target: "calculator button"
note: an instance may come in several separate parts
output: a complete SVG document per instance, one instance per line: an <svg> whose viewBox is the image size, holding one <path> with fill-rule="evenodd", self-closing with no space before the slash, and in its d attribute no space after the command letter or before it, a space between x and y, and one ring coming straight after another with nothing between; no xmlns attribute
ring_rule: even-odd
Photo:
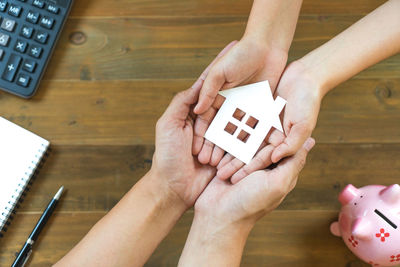
<svg viewBox="0 0 400 267"><path fill-rule="evenodd" d="M54 24L54 19L47 17L45 17L45 16L41 18L40 23L41 26L48 29L52 29L52 28Z"/></svg>
<svg viewBox="0 0 400 267"><path fill-rule="evenodd" d="M34 0L32 4L34 6L39 8L43 8L45 3L44 2L43 0Z"/></svg>
<svg viewBox="0 0 400 267"><path fill-rule="evenodd" d="M19 17L21 13L22 9L22 7L20 6L15 5L11 4L10 5L8 11L9 14L15 17Z"/></svg>
<svg viewBox="0 0 400 267"><path fill-rule="evenodd" d="M35 70L37 64L33 60L27 59L23 62L22 69L28 72L33 73Z"/></svg>
<svg viewBox="0 0 400 267"><path fill-rule="evenodd" d="M31 23L36 24L38 22L39 18L39 16L40 16L38 12L29 11L26 17L26 21L30 22Z"/></svg>
<svg viewBox="0 0 400 267"><path fill-rule="evenodd" d="M59 13L59 7L56 6L51 4L48 4L47 6L47 10L52 13L57 14Z"/></svg>
<svg viewBox="0 0 400 267"><path fill-rule="evenodd" d="M7 34L0 33L0 46L2 46L6 47L8 44L10 37L11 36L5 35Z"/></svg>
<svg viewBox="0 0 400 267"><path fill-rule="evenodd" d="M48 33L40 31L38 31L35 36L34 38L35 40L36 41L42 44L45 44L47 41L49 35L48 34Z"/></svg>
<svg viewBox="0 0 400 267"><path fill-rule="evenodd" d="M33 33L33 28L29 27L25 25L24 25L21 30L21 31L20 35L28 39L30 39L32 37Z"/></svg>
<svg viewBox="0 0 400 267"><path fill-rule="evenodd" d="M6 9L7 5L7 1L5 0L0 0L0 11L4 12Z"/></svg>
<svg viewBox="0 0 400 267"><path fill-rule="evenodd" d="M17 40L16 44L15 45L14 50L21 53L25 53L26 50L28 45L27 42L21 41L22 40Z"/></svg>
<svg viewBox="0 0 400 267"><path fill-rule="evenodd" d="M22 73L18 75L17 80L17 84L24 87L28 87L30 81L30 77L28 75L24 74L22 74Z"/></svg>
<svg viewBox="0 0 400 267"><path fill-rule="evenodd" d="M4 18L2 24L1 23L1 28L7 31L12 32L14 30L16 23L14 20L9 20L11 19Z"/></svg>
<svg viewBox="0 0 400 267"><path fill-rule="evenodd" d="M4 71L2 77L3 79L8 81L11 82L13 81L18 68L21 63L22 59L22 58L14 54L12 54L9 59L7 63Z"/></svg>
<svg viewBox="0 0 400 267"><path fill-rule="evenodd" d="M29 55L36 58L40 58L41 55L43 50L41 49L43 48L33 45L32 45L29 50Z"/></svg>
<svg viewBox="0 0 400 267"><path fill-rule="evenodd" d="M2 49L0 49L0 62L3 58L4 54L4 50Z"/></svg>

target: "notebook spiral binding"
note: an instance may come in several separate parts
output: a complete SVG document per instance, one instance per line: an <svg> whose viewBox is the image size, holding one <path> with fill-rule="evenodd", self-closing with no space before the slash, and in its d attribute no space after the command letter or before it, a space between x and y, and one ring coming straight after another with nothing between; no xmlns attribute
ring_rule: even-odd
<svg viewBox="0 0 400 267"><path fill-rule="evenodd" d="M36 161L32 161L26 172L25 172L23 177L21 177L16 189L6 207L1 211L0 216L0 238L3 238L3 233L7 231L7 227L10 225L13 218L12 214L16 215L16 209L18 209L20 203L22 203L26 195L26 192L30 190L32 183L37 176L44 163L47 159L51 151L50 147L46 147L43 143L35 156Z"/></svg>

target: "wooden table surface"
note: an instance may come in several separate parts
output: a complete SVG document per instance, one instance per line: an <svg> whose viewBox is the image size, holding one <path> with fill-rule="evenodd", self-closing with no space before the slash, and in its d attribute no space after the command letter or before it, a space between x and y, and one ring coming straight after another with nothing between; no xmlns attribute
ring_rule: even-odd
<svg viewBox="0 0 400 267"><path fill-rule="evenodd" d="M112 208L129 188L149 169L154 149L154 125L175 93L189 87L203 69L228 42L241 38L252 2L248 0L115 0L77 0L37 95L32 100L25 100L0 92L0 115L50 140L53 145L53 152L32 187L4 238L0 242L0 266L8 266L33 227L50 197L61 185L65 185L68 191L37 244L30 266L50 266L70 250L98 220ZM352 255L341 240L329 234L329 225L337 216L340 206L336 198L341 189L350 182L355 185L399 183L400 174L400 54L369 68L333 91L324 99L317 127L314 132L317 144L310 156L296 188L278 209L258 222L247 241L242 266L366 266ZM331 1L305 0L290 54L290 62L325 42L381 4L384 0L339 0ZM155 252L146 266L176 266L194 214L189 210Z"/></svg>

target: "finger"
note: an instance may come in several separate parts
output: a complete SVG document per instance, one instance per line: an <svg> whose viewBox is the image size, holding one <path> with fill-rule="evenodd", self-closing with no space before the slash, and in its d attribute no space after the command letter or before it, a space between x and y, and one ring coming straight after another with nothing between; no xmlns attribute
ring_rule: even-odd
<svg viewBox="0 0 400 267"><path fill-rule="evenodd" d="M217 112L216 108L211 108L206 111L206 112L202 114L197 116L194 126L194 133L193 146L192 151L194 155L198 155L200 152L203 146L204 140L204 136L208 128L211 123Z"/></svg>
<svg viewBox="0 0 400 267"><path fill-rule="evenodd" d="M238 41L233 41L224 48L214 60L206 69L200 77L203 81L198 103L194 109L195 114L201 114L207 110L211 105L213 103L218 92L221 89L225 82L225 78L224 73L222 68L218 67L215 63L229 51ZM201 83L199 82L196 84L198 85Z"/></svg>
<svg viewBox="0 0 400 267"><path fill-rule="evenodd" d="M210 165L213 166L217 166L219 164L225 153L225 151L219 147L215 145L211 156Z"/></svg>
<svg viewBox="0 0 400 267"><path fill-rule="evenodd" d="M238 41L235 40L228 44L217 56L207 67L203 72L198 79L191 87L192 88L196 90L200 90L203 85L203 83L207 76L211 67L213 66L218 59L226 54Z"/></svg>
<svg viewBox="0 0 400 267"><path fill-rule="evenodd" d="M224 71L221 65L216 64L212 67L203 84L203 86L200 92L199 99L194 111L197 114L202 114L211 106L215 99L219 91L225 83L225 76Z"/></svg>
<svg viewBox="0 0 400 267"><path fill-rule="evenodd" d="M268 142L275 147L280 146L278 145L282 144L285 139L285 134L279 131L280 130L272 129L272 131L269 137L268 138Z"/></svg>
<svg viewBox="0 0 400 267"><path fill-rule="evenodd" d="M203 146L204 140L205 139L201 136L194 135L193 137L192 154L194 155L198 155L200 152ZM196 123L195 122L194 127L196 127Z"/></svg>
<svg viewBox="0 0 400 267"><path fill-rule="evenodd" d="M227 179L229 178L238 171L244 166L244 163L243 163L230 154L225 154L225 155L217 166L217 170L221 170L219 178L222 179ZM267 145L266 140L264 140L261 145L257 153L260 151Z"/></svg>
<svg viewBox="0 0 400 267"><path fill-rule="evenodd" d="M202 164L207 164L210 162L211 156L214 146L214 144L207 140L204 140L204 143L202 148L199 154L198 155L198 161Z"/></svg>
<svg viewBox="0 0 400 267"><path fill-rule="evenodd" d="M223 180L229 179L232 175L245 165L243 162L236 158L234 158L222 167L223 168L218 169L216 176L220 179Z"/></svg>
<svg viewBox="0 0 400 267"><path fill-rule="evenodd" d="M223 164L219 164L217 167L218 170L223 168L225 166L231 161L235 160L236 162L231 163L239 168L240 169L233 170L235 169L231 169L233 167L231 165L227 165L231 167L225 167L230 169L227 172L226 170L222 171L222 174L226 171L226 175L225 175L219 178L223 179L227 179L230 177L232 178L237 172L241 173L246 170L242 170L248 165L240 164L239 161L237 159L229 154L228 154L221 160ZM268 134L267 136L263 141L258 150L256 153L257 155L265 146L266 148L267 144ZM247 176L247 173L246 175L243 176Z"/></svg>
<svg viewBox="0 0 400 267"><path fill-rule="evenodd" d="M307 139L311 135L311 131L307 125L303 123L293 125L289 132L288 136L286 137L282 144L279 145L274 151L272 155L272 160L274 164L283 158L288 156L293 155L299 150Z"/></svg>
<svg viewBox="0 0 400 267"><path fill-rule="evenodd" d="M185 121L189 114L190 110L190 106L194 104L197 100L199 92L196 91L191 89L186 90L178 93L173 99L168 107L164 113L162 117L163 117L169 120L177 120L185 122Z"/></svg>
<svg viewBox="0 0 400 267"><path fill-rule="evenodd" d="M217 166L217 168L218 170L222 168L224 166L229 162L234 159L234 156L230 155L232 154L226 153Z"/></svg>
<svg viewBox="0 0 400 267"><path fill-rule="evenodd" d="M270 183L270 185L282 186L282 184L286 184L286 188L289 190L293 185L293 181L295 181L305 164L308 152L312 149L315 144L315 140L312 138L308 138L301 148L293 157L287 158L279 164L276 168L270 172L273 173L278 177L283 179L278 183Z"/></svg>
<svg viewBox="0 0 400 267"><path fill-rule="evenodd" d="M251 161L251 162L243 167L234 174L232 176L231 181L234 185L235 184L250 174L258 170L261 170L267 168L272 163L271 158L272 153L275 147L271 145L268 145L259 151L256 155Z"/></svg>

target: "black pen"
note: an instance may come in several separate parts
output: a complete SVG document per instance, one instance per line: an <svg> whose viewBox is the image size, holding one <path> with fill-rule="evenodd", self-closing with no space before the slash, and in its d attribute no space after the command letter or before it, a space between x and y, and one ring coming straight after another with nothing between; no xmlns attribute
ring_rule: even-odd
<svg viewBox="0 0 400 267"><path fill-rule="evenodd" d="M52 214L61 196L65 186L61 186L61 187L50 202L40 218L37 223L35 227L16 258L16 259L12 265L12 267L23 267L28 260L32 252L32 247L34 243L37 239L40 233L44 227L48 220Z"/></svg>

